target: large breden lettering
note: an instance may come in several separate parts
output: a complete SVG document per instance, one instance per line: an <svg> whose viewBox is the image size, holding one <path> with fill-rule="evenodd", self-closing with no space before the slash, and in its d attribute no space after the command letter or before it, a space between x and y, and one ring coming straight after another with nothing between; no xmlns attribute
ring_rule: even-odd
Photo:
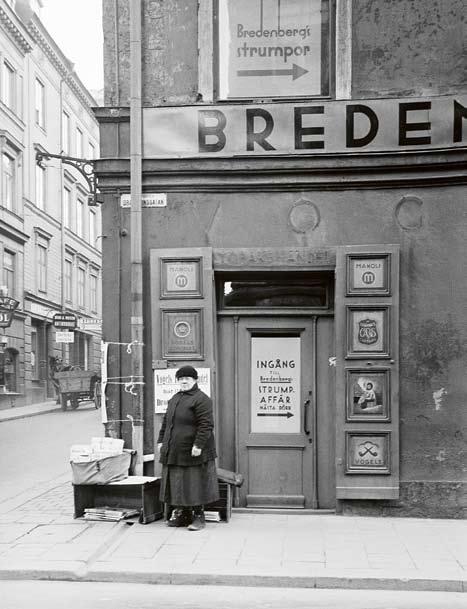
<svg viewBox="0 0 467 609"><path fill-rule="evenodd" d="M157 110L177 113L173 126L174 136L173 152L178 156L189 156L197 153L206 154L220 154L224 156L270 153L286 154L310 151L336 153L365 148L369 151L399 149L410 147L444 147L465 142L466 130L463 123L467 117L467 107L455 99L434 98L430 100L416 101L373 100L362 103L350 103L334 102L316 104L265 104L261 106L245 104L217 107L192 107L184 110L180 120L180 110ZM164 141L159 139L156 148L164 156ZM197 123L198 148L191 136Z"/></svg>

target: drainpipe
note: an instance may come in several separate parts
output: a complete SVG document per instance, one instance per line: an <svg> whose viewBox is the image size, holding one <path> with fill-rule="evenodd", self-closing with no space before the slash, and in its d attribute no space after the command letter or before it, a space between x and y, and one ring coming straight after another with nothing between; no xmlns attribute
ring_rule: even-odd
<svg viewBox="0 0 467 609"><path fill-rule="evenodd" d="M144 333L143 316L142 252L142 207L141 203L142 191L142 73L141 50L142 9L140 0L130 0L130 64L131 76L130 99L130 155L131 207L130 211L131 267L131 340L133 344L131 358L131 372L135 380L139 381L144 378L143 351L143 337ZM132 396L132 410L133 414L132 429L132 448L137 451L134 475L143 475L143 453L144 385L136 384Z"/></svg>

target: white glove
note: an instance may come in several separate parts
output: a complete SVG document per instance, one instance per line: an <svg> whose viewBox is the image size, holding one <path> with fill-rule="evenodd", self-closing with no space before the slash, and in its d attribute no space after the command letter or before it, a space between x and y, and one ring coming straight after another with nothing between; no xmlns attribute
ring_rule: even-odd
<svg viewBox="0 0 467 609"><path fill-rule="evenodd" d="M197 457L201 455L202 449L197 447L198 446L193 445L191 453L192 458L193 457Z"/></svg>

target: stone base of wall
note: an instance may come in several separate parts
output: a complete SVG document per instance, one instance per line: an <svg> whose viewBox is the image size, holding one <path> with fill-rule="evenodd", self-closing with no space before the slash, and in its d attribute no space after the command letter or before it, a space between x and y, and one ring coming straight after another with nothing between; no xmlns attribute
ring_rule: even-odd
<svg viewBox="0 0 467 609"><path fill-rule="evenodd" d="M458 482L422 481L400 482L400 499L396 501L354 500L339 500L338 511L344 515L379 516L463 519L467 518L467 483Z"/></svg>

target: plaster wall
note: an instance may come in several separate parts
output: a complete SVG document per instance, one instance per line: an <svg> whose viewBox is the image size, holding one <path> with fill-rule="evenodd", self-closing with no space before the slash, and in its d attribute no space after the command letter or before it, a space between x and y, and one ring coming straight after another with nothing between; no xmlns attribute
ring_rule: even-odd
<svg viewBox="0 0 467 609"><path fill-rule="evenodd" d="M452 187L444 189L405 189L301 193L195 194L190 196L174 193L169 194L167 209L145 210L143 229L146 275L149 281L148 258L150 248L207 246L218 247L272 247L399 243L401 247L401 320L400 337L401 359L400 427L401 439L401 481L459 481L465 478L465 437L467 426L464 407L467 390L467 381L463 372L467 363L467 337L465 295L467 288L465 243L467 227L462 188ZM308 199L316 205L320 220L317 227L307 233L296 233L290 224L290 213L299 199ZM147 302L147 315L151 305Z"/></svg>
<svg viewBox="0 0 467 609"><path fill-rule="evenodd" d="M352 51L352 98L400 96L415 96L457 93L467 90L467 64L465 60L465 42L467 31L465 4L463 0L359 0L353 2Z"/></svg>

